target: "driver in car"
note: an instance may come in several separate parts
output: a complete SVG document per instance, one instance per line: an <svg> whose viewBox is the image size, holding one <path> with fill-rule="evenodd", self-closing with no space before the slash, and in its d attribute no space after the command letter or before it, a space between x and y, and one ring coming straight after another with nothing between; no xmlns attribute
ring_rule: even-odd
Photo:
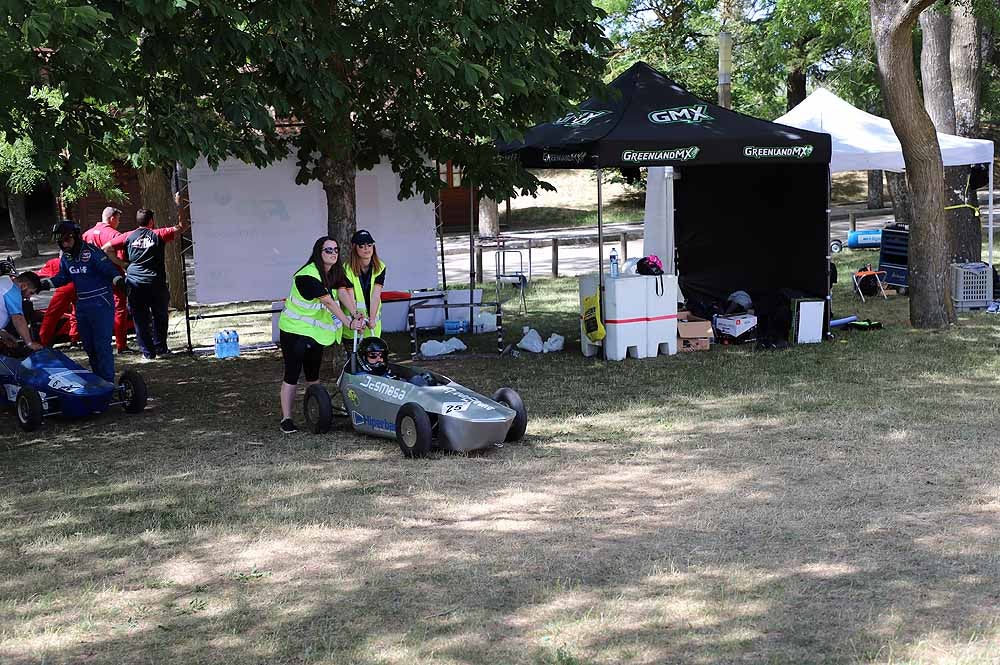
<svg viewBox="0 0 1000 665"><path fill-rule="evenodd" d="M388 346L386 342L378 337L368 337L360 341L357 352L358 361L357 366L359 373L365 373L392 379L396 378L389 369L387 364Z"/></svg>
<svg viewBox="0 0 1000 665"><path fill-rule="evenodd" d="M416 374L409 378L395 375L388 366L387 361L389 349L387 343L379 337L367 337L360 342L358 348L358 373L366 373L395 380L406 381L414 385L423 386L431 386L436 384L430 373Z"/></svg>

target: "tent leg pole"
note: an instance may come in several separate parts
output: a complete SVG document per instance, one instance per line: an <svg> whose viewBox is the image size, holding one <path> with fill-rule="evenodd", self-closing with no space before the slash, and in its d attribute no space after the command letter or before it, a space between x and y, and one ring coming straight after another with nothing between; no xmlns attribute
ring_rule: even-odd
<svg viewBox="0 0 1000 665"><path fill-rule="evenodd" d="M831 335L830 330L830 322L833 316L832 311L832 299L831 266L832 257L830 247L832 236L831 222L832 190L832 171L828 168L827 173L826 202L827 232L826 242L824 250L824 254L826 258L826 273L827 293L823 327L824 339L827 335Z"/></svg>
<svg viewBox="0 0 1000 665"><path fill-rule="evenodd" d="M470 180L469 184L470 198L470 275L469 298L469 332L472 332L474 320L474 313L473 308L476 272L475 249L476 206L476 195L474 182Z"/></svg>
<svg viewBox="0 0 1000 665"><path fill-rule="evenodd" d="M598 253L599 299L601 316L602 320L606 320L605 305L604 299L605 293L605 283L603 269L603 207L602 190L603 170L599 167L596 172L597 176L597 209L598 231ZM605 337L602 346L602 358L607 361L607 337Z"/></svg>
<svg viewBox="0 0 1000 665"><path fill-rule="evenodd" d="M989 165L989 179L988 210L988 260L990 265L993 265L994 224L993 225L994 215L994 170L992 161ZM994 294L994 299L998 298L997 294Z"/></svg>

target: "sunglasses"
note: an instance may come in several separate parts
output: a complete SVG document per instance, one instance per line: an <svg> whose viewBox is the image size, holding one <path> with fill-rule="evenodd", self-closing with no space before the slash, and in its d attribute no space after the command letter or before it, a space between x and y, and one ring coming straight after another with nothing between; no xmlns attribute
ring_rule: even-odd
<svg viewBox="0 0 1000 665"><path fill-rule="evenodd" d="M380 351L372 351L365 354L368 359L373 359L377 358L380 359L384 359L384 354Z"/></svg>
<svg viewBox="0 0 1000 665"><path fill-rule="evenodd" d="M337 247L325 247L321 250L326 254L338 254L339 252L339 248Z"/></svg>

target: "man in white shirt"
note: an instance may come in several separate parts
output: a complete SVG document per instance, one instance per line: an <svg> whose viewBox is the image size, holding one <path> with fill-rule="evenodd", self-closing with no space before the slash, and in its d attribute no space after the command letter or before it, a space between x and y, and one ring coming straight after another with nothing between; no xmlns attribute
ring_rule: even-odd
<svg viewBox="0 0 1000 665"><path fill-rule="evenodd" d="M40 350L43 346L32 340L29 326L23 312L23 299L29 298L41 289L41 283L39 277L33 272L28 271L14 277L4 276L0 278L0 342L3 346L12 347L17 345L18 337L32 350Z"/></svg>

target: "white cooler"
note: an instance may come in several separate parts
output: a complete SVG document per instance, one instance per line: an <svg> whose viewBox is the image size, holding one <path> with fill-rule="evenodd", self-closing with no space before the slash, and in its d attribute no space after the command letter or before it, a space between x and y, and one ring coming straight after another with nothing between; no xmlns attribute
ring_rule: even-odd
<svg viewBox="0 0 1000 665"><path fill-rule="evenodd" d="M644 276L645 280L652 280L645 290L646 296L646 355L652 357L660 354L673 355L677 354L677 277L673 275L662 275L662 295L657 295L657 277Z"/></svg>
<svg viewBox="0 0 1000 665"><path fill-rule="evenodd" d="M622 360L627 356L638 358L652 357L662 353L672 355L676 354L676 318L677 281L675 276L662 276L663 288L661 294L656 293L660 278L642 275L624 275L614 279L606 275L605 280L606 289L602 316L607 333L603 343L607 348L607 359L612 360ZM583 298L598 291L598 274L580 276L580 291L581 313ZM594 344L587 338L581 320L581 349L584 356L593 356L599 354L601 343Z"/></svg>

